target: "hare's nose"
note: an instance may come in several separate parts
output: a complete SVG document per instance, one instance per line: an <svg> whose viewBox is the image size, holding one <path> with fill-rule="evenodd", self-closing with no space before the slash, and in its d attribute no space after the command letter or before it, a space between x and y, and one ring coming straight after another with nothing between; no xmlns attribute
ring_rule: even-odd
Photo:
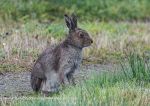
<svg viewBox="0 0 150 106"><path fill-rule="evenodd" d="M91 43L93 43L93 40L91 40Z"/></svg>

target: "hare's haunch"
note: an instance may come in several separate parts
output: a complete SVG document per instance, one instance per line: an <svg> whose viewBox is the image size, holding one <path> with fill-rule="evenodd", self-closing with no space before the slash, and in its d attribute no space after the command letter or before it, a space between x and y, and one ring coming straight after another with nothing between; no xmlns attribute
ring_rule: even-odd
<svg viewBox="0 0 150 106"><path fill-rule="evenodd" d="M61 43L57 45L46 49L39 57L35 63L33 68L31 72L31 85L33 90L37 92L40 91L44 93L56 92L60 90L59 89L60 84L64 84L71 83L75 84L73 75L75 70L78 68L81 63L82 59L82 49L85 47L90 46L93 42L88 33L84 30L77 27L77 18L74 14L70 15L72 16L64 15L66 24L69 29L69 32L65 40Z"/></svg>

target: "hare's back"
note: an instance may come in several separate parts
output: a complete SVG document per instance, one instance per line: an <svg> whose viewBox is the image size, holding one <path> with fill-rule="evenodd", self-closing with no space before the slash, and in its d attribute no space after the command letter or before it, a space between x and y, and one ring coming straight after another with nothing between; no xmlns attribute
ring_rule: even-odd
<svg viewBox="0 0 150 106"><path fill-rule="evenodd" d="M47 64L51 62L52 60L53 62L53 57L54 53L53 53L56 46L57 45L53 45L45 49L41 55L39 57L36 62L38 62L42 64Z"/></svg>
<svg viewBox="0 0 150 106"><path fill-rule="evenodd" d="M54 58L53 53L53 51L55 47L53 46L50 47L46 49L45 50L38 58L34 65L34 66L31 72L31 75L33 75L43 79L44 77L45 79L45 75L44 72L49 68L51 68L51 64L52 64L54 59L52 58Z"/></svg>

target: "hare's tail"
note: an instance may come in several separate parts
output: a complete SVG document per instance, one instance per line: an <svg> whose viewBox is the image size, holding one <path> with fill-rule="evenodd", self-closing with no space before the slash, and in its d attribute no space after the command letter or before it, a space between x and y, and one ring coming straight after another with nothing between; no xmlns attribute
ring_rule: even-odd
<svg viewBox="0 0 150 106"><path fill-rule="evenodd" d="M39 78L34 76L31 76L31 86L34 91L37 92L39 91L41 87L42 79Z"/></svg>

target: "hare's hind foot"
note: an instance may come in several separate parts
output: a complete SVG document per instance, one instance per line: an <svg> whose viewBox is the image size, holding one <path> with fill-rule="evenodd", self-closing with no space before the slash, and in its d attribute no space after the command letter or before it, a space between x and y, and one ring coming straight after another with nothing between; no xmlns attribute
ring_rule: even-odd
<svg viewBox="0 0 150 106"><path fill-rule="evenodd" d="M59 91L55 92L43 91L41 91L41 94L45 97L52 96L56 94L59 94Z"/></svg>
<svg viewBox="0 0 150 106"><path fill-rule="evenodd" d="M54 93L58 93L59 91L59 83L55 82L55 83L49 80L47 80L43 82L42 85L41 91L43 95L44 94L46 96L50 95Z"/></svg>

